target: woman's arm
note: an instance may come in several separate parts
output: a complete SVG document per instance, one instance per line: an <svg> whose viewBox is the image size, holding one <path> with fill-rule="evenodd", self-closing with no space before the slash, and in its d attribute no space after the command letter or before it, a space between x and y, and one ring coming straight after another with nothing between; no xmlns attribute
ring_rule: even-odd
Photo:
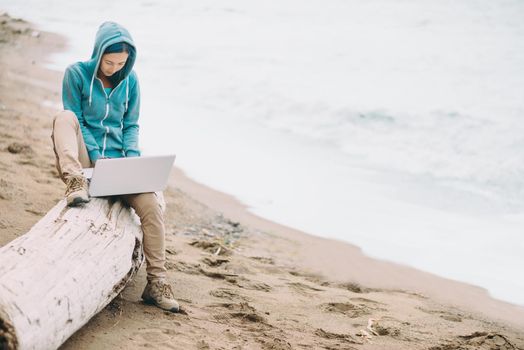
<svg viewBox="0 0 524 350"><path fill-rule="evenodd" d="M135 73L131 72L127 82L129 84L129 98L127 110L124 114L123 125L123 147L126 157L140 156L140 151L138 146L139 132L139 127L138 123L140 103L140 91L137 77Z"/></svg>
<svg viewBox="0 0 524 350"><path fill-rule="evenodd" d="M82 80L70 65L66 70L64 76L62 90L62 98L64 109L72 111L77 117L90 159L94 163L101 155L99 146L96 141L90 130L86 127L82 109Z"/></svg>

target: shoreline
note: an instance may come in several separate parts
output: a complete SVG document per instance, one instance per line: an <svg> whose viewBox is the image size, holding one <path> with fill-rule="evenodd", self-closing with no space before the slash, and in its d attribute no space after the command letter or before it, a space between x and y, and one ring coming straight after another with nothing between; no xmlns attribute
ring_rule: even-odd
<svg viewBox="0 0 524 350"><path fill-rule="evenodd" d="M489 317L497 318L501 321L510 323L517 327L524 327L524 307L491 297L486 289L460 281L451 280L409 266L375 258L365 255L359 247L350 243L303 232L266 219L250 212L247 206L231 195L218 191L197 182L186 176L181 168L174 167L169 186L176 186L192 197L213 209L221 211L224 215L242 223L260 230L270 232L281 238L302 241L302 249L296 252L295 262L316 274L320 274L340 282L349 281L375 288L400 289L414 291L453 305L482 313ZM345 263L355 267L346 268ZM317 263L322 260L322 264Z"/></svg>
<svg viewBox="0 0 524 350"><path fill-rule="evenodd" d="M516 329L524 329L524 308L491 298L485 290L464 283L449 280L405 266L365 256L359 248L348 243L310 235L256 216L235 198L197 183L185 176L182 170L175 167L166 193L168 232L166 245L169 250L170 277L177 282L175 290L189 315L165 315L140 304L143 272L122 294L122 298L111 304L65 343L64 349L96 347L107 342L121 348L138 345L137 341L156 342L152 334L161 339L176 338L182 348L226 348L230 344L278 349L310 347L337 348L331 336L323 336L317 329L327 329L330 334L350 334L357 340L359 330L372 317L383 320L391 332L383 337L374 337L374 344L363 341L355 343L365 348L403 349L410 343L410 348L427 348L447 341L458 342L453 332L465 335L481 329L493 333L508 332L512 341L524 346L524 334ZM40 33L39 37L23 30L9 39L24 43L9 53L1 46L2 73L8 83L1 83L2 90L1 99L2 151L15 141L26 140L32 151L24 153L1 152L0 171L4 184L0 188L0 207L3 213L0 224L1 246L25 232L62 196L63 186L54 169L54 158L49 140L50 115L57 110L41 105L44 100L59 101L61 74L45 69L39 60L50 52L67 48L64 39L53 33ZM231 245L224 244L233 252L224 269L242 276L235 283L215 280L198 274L196 270L210 254L192 246L191 242L216 239L233 241ZM214 304L221 299L228 302L245 300L254 310L261 310L265 321L257 326L265 330L266 334L255 333L245 323L224 312L217 313ZM422 329L412 334L412 326L391 321L388 317L414 324L419 317L426 317ZM164 329L176 321L181 333L155 333L155 329ZM144 339L129 341L131 331L145 328ZM14 115L22 126L7 130L6 118ZM238 234L232 229L222 236L223 227L237 227L230 222L239 222L245 234ZM222 320L226 328L234 330L234 337L227 335L223 326L209 320ZM12 61L7 54L25 54L20 61ZM309 305L312 297L321 306L313 308ZM208 335L220 337L214 345ZM206 294L195 291L195 287L210 291ZM438 333L431 336L422 334L429 331ZM360 313L351 313L356 304ZM345 338L335 338L340 346ZM423 339L421 344L416 343L418 337ZM283 338L288 345L277 340Z"/></svg>

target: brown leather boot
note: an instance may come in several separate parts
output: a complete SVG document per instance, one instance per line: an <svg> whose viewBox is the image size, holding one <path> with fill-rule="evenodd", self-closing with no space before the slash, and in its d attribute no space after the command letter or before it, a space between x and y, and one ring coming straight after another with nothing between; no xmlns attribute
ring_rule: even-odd
<svg viewBox="0 0 524 350"><path fill-rule="evenodd" d="M145 303L154 305L162 309L173 312L179 312L179 303L175 300L171 285L162 279L151 281L150 281L149 280L142 294L142 298Z"/></svg>
<svg viewBox="0 0 524 350"><path fill-rule="evenodd" d="M67 205L72 207L82 205L90 201L88 193L88 189L87 180L83 176L79 175L71 175L66 178L66 189L65 196L67 201Z"/></svg>

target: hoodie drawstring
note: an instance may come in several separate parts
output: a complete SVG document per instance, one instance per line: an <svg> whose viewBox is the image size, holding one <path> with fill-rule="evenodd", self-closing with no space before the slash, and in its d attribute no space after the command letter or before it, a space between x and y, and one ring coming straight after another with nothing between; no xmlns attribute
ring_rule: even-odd
<svg viewBox="0 0 524 350"><path fill-rule="evenodd" d="M126 98L125 107L125 111L126 113L128 109L129 93L129 77L126 77Z"/></svg>
<svg viewBox="0 0 524 350"><path fill-rule="evenodd" d="M91 80L89 95L89 106L91 106L92 98L92 93L94 81L95 75L94 73Z"/></svg>

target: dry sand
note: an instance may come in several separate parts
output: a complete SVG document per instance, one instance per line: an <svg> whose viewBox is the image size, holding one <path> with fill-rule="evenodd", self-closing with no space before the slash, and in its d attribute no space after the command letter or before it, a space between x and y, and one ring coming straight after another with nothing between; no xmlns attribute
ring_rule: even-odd
<svg viewBox="0 0 524 350"><path fill-rule="evenodd" d="M441 278L410 268L366 257L354 246L305 234L254 216L233 198L193 182L176 169L167 192L167 267L183 312L175 315L143 304L139 296L145 284L144 269L113 302L67 341L60 349L130 349L141 348L166 349L434 349L524 349L524 308L491 299L483 289ZM52 116L57 113L56 105L60 103L61 74L44 68L48 53L66 49L65 39L50 33L34 32L28 23L2 15L0 22L0 246L25 233L62 197L64 186L57 176L50 137Z"/></svg>

